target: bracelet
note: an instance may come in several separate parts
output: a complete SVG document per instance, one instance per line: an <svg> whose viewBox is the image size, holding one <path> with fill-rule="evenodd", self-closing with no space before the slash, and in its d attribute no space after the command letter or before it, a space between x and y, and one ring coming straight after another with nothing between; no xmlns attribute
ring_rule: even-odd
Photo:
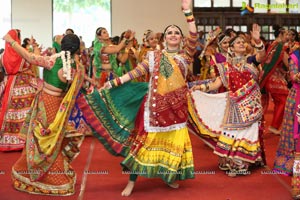
<svg viewBox="0 0 300 200"><path fill-rule="evenodd" d="M196 21L195 20L194 18L190 19L187 19L187 21L188 23L192 23Z"/></svg>
<svg viewBox="0 0 300 200"><path fill-rule="evenodd" d="M189 9L187 10L181 10L185 13L191 13L191 10Z"/></svg>
<svg viewBox="0 0 300 200"><path fill-rule="evenodd" d="M11 43L10 41L10 45L13 47L16 43L16 41L14 39Z"/></svg>
<svg viewBox="0 0 300 200"><path fill-rule="evenodd" d="M121 81L122 80L118 77L117 76L116 81L117 85L115 86L118 86L122 84Z"/></svg>
<svg viewBox="0 0 300 200"><path fill-rule="evenodd" d="M261 43L257 45L256 43L255 45L255 49L256 47L257 51L263 51L265 47L262 41L259 42Z"/></svg>
<svg viewBox="0 0 300 200"><path fill-rule="evenodd" d="M119 77L121 85L124 83L122 77Z"/></svg>
<svg viewBox="0 0 300 200"><path fill-rule="evenodd" d="M114 88L123 84L123 81L121 77L118 77L114 79L109 81L109 85L113 88Z"/></svg>
<svg viewBox="0 0 300 200"><path fill-rule="evenodd" d="M186 15L187 22L190 23L195 21L195 19L193 15L192 14L187 16Z"/></svg>

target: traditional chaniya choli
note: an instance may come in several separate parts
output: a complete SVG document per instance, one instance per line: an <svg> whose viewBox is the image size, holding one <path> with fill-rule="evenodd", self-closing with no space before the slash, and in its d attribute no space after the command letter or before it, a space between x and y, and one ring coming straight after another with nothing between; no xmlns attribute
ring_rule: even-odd
<svg viewBox="0 0 300 200"><path fill-rule="evenodd" d="M175 54L171 54L165 51L151 51L145 60L129 73L132 80L142 75L149 73L151 77L149 83L141 82L130 82L118 87L107 90L102 90L102 93L95 92L82 98L81 108L84 112L86 118L93 130L95 135L112 154L125 157L121 164L125 169L135 174L150 178L158 177L163 179L167 183L171 183L177 180L182 180L190 178L194 178L194 169L192 149L187 127L188 114L187 103L188 88L185 79L187 72L187 66L191 62L192 54L185 53L188 51L183 50ZM195 38L189 40L194 43Z"/></svg>
<svg viewBox="0 0 300 200"><path fill-rule="evenodd" d="M76 174L70 163L79 153L79 148L83 140L83 134L79 132L69 124L68 120L75 102L76 98L83 83L84 71L82 67L76 74L69 88L66 83L61 83L66 85L65 95L59 96L54 96L46 93L43 89L43 83L37 83L38 91L33 101L32 106L28 114L21 130L21 134L26 135L26 144L21 156L12 167L12 176L14 189L34 194L61 196L71 195L75 193ZM54 82L60 84L59 79L56 75L58 70L62 68L61 58L57 58L54 67L45 64L41 57L37 57L36 60L39 66L49 67L44 69L44 80L49 84L50 79Z"/></svg>
<svg viewBox="0 0 300 200"><path fill-rule="evenodd" d="M27 114L31 108L31 104L33 100L36 93L36 88L34 88L33 84L37 78L34 72L34 66L28 62L16 53L9 43L6 43L5 50L3 56L1 60L3 67L5 71L5 76L4 80L0 84L0 151L7 151L22 150L25 144L25 136L19 133L25 120ZM20 44L20 40L17 35L17 31L12 29L9 33L16 41L16 42Z"/></svg>
<svg viewBox="0 0 300 200"><path fill-rule="evenodd" d="M192 125L190 129L202 138L209 146L213 148L215 154L226 160L227 164L229 168L248 169L248 166L242 166L246 163L260 163L262 160L262 153L259 134L260 124L260 120L262 116L261 95L259 87L256 81L258 76L258 71L252 64L244 64L239 67L226 63L218 64L218 68L223 85L228 89L228 92L213 94L205 93L197 90L192 93L192 97L189 102L190 121Z"/></svg>

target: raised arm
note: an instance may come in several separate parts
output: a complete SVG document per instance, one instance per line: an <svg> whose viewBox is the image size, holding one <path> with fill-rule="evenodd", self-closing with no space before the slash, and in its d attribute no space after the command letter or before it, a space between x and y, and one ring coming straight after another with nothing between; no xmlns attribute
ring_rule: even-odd
<svg viewBox="0 0 300 200"><path fill-rule="evenodd" d="M52 57L46 56L42 56L34 54L29 52L18 43L8 34L6 34L3 38L6 42L10 44L13 49L22 57L30 63L36 65L50 69L52 68L55 62L56 58L55 56L50 56Z"/></svg>
<svg viewBox="0 0 300 200"><path fill-rule="evenodd" d="M104 47L102 50L99 50L103 52L102 53L112 54L120 52L120 50L124 48L134 37L135 36L135 32L133 32L129 30L126 34L123 40L117 45L112 45Z"/></svg>
<svg viewBox="0 0 300 200"><path fill-rule="evenodd" d="M196 33L197 33L196 25L195 24L195 20L191 10L191 6L192 0L182 0L182 5L181 3L182 9L187 19L188 24L189 32Z"/></svg>
<svg viewBox="0 0 300 200"><path fill-rule="evenodd" d="M260 33L261 29L259 25L257 24L253 24L251 34L251 36L255 43L255 47L257 51L256 56L256 60L257 62L261 62L265 57L266 54L264 45L260 38Z"/></svg>
<svg viewBox="0 0 300 200"><path fill-rule="evenodd" d="M194 54L196 51L198 34L197 33L197 29L195 24L195 20L192 12L191 9L190 10L192 0L182 0L182 9L186 18L188 24L189 34L186 40L185 51L187 55L190 59L189 58L190 62L192 62Z"/></svg>

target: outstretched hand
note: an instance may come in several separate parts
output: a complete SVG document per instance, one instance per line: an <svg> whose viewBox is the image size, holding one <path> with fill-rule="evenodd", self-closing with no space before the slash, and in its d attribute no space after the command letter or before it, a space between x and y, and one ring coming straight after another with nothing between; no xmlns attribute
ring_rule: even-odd
<svg viewBox="0 0 300 200"><path fill-rule="evenodd" d="M99 89L98 90L99 94L103 89L111 89L112 87L109 81L105 82L103 86Z"/></svg>
<svg viewBox="0 0 300 200"><path fill-rule="evenodd" d="M256 40L254 41L260 40L260 35L261 27L257 24L253 24L252 27L251 35L252 39Z"/></svg>
<svg viewBox="0 0 300 200"><path fill-rule="evenodd" d="M192 91L199 90L204 92L205 90L205 85L201 84L199 85L195 85L189 90Z"/></svg>
<svg viewBox="0 0 300 200"><path fill-rule="evenodd" d="M182 0L182 2L181 6L183 10L187 10L191 8L191 4L192 0Z"/></svg>

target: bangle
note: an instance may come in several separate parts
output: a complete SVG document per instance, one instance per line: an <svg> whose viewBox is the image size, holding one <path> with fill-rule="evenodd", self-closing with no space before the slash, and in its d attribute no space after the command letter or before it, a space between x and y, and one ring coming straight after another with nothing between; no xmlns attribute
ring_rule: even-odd
<svg viewBox="0 0 300 200"><path fill-rule="evenodd" d="M13 47L15 45L16 41L14 39L11 43L10 41L10 45Z"/></svg>
<svg viewBox="0 0 300 200"><path fill-rule="evenodd" d="M196 21L195 20L194 18L190 19L187 19L187 21L188 23L192 23Z"/></svg>
<svg viewBox="0 0 300 200"><path fill-rule="evenodd" d="M185 10L181 10L185 13L191 13L191 10L189 9Z"/></svg>
<svg viewBox="0 0 300 200"><path fill-rule="evenodd" d="M186 14L186 19L188 23L194 22L195 20L194 16L192 14L187 16Z"/></svg>
<svg viewBox="0 0 300 200"><path fill-rule="evenodd" d="M117 79L116 77L116 84L117 82L116 86L118 86L122 84L121 81L122 80L118 77Z"/></svg>
<svg viewBox="0 0 300 200"><path fill-rule="evenodd" d="M258 44L255 44L255 48L259 51L263 51L265 47L264 46L263 42L261 41L260 40L260 44L256 45Z"/></svg>
<svg viewBox="0 0 300 200"><path fill-rule="evenodd" d="M257 39L259 40L254 40L255 42L255 44L259 44L259 46L262 42L261 39Z"/></svg>

